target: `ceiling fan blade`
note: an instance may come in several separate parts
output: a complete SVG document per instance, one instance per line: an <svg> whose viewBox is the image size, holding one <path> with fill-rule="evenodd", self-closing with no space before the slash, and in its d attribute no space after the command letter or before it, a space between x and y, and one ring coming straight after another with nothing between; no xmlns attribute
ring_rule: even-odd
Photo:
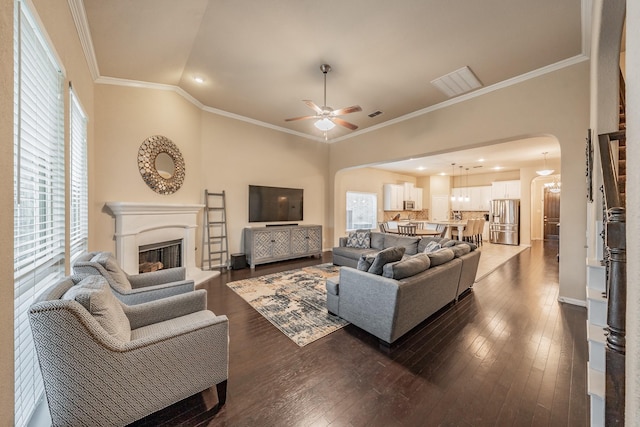
<svg viewBox="0 0 640 427"><path fill-rule="evenodd" d="M314 110L317 114L321 115L323 114L323 110L312 101L310 100L303 100L304 103L309 107Z"/></svg>
<svg viewBox="0 0 640 427"><path fill-rule="evenodd" d="M355 106L352 106L332 111L332 115L336 116L348 114L350 113L362 111L361 107L357 105L353 105Z"/></svg>
<svg viewBox="0 0 640 427"><path fill-rule="evenodd" d="M359 127L358 126L339 118L335 117L331 118L331 120L337 124L347 128L351 130L355 130Z"/></svg>
<svg viewBox="0 0 640 427"><path fill-rule="evenodd" d="M302 117L298 117L285 119L285 121L295 121L307 119L319 118L319 116L300 116Z"/></svg>

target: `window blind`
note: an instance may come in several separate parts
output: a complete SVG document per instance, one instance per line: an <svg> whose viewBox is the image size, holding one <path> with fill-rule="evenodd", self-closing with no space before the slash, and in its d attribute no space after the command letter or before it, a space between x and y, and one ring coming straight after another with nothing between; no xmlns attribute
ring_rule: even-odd
<svg viewBox="0 0 640 427"><path fill-rule="evenodd" d="M88 195L87 172L87 118L74 92L70 89L70 152L70 215L70 257L72 264L76 257L88 250Z"/></svg>
<svg viewBox="0 0 640 427"><path fill-rule="evenodd" d="M65 210L64 169L64 113L61 70L55 60L51 50L37 27L36 22L23 2L16 2L14 41L14 203L14 333L15 375L15 426L25 426L43 393L43 387L27 315L29 306L44 288L64 275Z"/></svg>

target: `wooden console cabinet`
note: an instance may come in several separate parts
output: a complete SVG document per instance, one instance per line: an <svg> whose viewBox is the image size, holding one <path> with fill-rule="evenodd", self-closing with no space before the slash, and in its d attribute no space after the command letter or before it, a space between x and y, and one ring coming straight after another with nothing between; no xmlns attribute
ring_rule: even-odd
<svg viewBox="0 0 640 427"><path fill-rule="evenodd" d="M244 228L244 245L247 261L252 269L255 265L308 256L322 255L322 226L316 225L284 226L276 226L249 228Z"/></svg>

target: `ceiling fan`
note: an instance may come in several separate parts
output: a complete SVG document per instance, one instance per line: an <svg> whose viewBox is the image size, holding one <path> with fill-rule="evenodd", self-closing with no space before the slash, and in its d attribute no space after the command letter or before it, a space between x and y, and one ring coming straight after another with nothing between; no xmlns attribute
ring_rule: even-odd
<svg viewBox="0 0 640 427"><path fill-rule="evenodd" d="M362 111L361 107L357 105L336 110L326 105L326 77L328 72L331 71L331 66L327 64L322 64L320 68L324 75L324 105L320 107L310 100L302 100L306 105L316 112L316 115L312 115L285 119L285 121L293 121L309 119L319 119L313 124L319 129L325 132L332 129L337 124L352 130L356 130L358 126L342 119L339 116L345 115L350 113Z"/></svg>

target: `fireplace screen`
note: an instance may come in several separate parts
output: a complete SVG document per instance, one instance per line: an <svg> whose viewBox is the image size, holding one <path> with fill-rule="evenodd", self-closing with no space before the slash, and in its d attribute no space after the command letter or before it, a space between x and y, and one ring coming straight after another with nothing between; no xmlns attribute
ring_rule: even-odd
<svg viewBox="0 0 640 427"><path fill-rule="evenodd" d="M139 273L155 271L162 269L178 267L182 267L182 240L174 240L172 241L162 242L154 244L139 246Z"/></svg>

